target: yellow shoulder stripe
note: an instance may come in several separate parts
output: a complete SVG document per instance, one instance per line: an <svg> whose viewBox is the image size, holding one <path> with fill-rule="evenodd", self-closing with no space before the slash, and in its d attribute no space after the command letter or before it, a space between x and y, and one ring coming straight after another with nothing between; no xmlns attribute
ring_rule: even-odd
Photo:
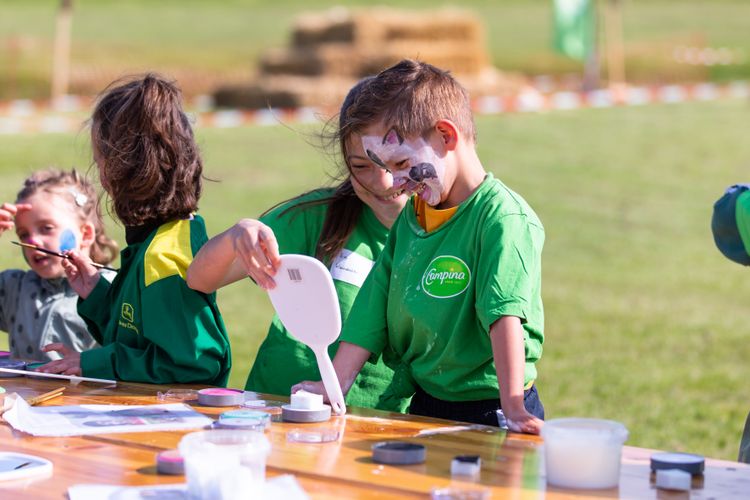
<svg viewBox="0 0 750 500"><path fill-rule="evenodd" d="M145 286L170 276L179 275L185 280L187 268L192 260L192 251L190 237L190 220L179 220L162 225L158 230L146 251L144 257L144 264Z"/></svg>

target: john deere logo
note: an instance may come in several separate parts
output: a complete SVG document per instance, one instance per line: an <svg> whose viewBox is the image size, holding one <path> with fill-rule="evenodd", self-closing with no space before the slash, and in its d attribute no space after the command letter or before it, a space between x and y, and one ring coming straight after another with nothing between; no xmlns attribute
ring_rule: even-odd
<svg viewBox="0 0 750 500"><path fill-rule="evenodd" d="M436 298L448 298L456 296L465 291L470 282L471 274L467 265L459 258L452 256L439 256L432 261L425 272L422 278L422 287L427 294Z"/></svg>
<svg viewBox="0 0 750 500"><path fill-rule="evenodd" d="M132 323L134 320L134 309L132 305L128 303L123 303L121 309L121 315L123 319Z"/></svg>

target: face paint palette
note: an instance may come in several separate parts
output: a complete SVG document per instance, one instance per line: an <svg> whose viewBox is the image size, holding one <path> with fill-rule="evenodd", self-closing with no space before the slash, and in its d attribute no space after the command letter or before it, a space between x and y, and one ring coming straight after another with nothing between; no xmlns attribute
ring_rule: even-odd
<svg viewBox="0 0 750 500"><path fill-rule="evenodd" d="M219 420L214 425L215 428L242 430L254 430L263 432L270 427L271 415L265 412L250 410L233 410L221 414Z"/></svg>
<svg viewBox="0 0 750 500"><path fill-rule="evenodd" d="M200 405L207 406L221 407L222 406L238 406L245 402L245 393L243 390L224 388L206 388L198 391L198 401Z"/></svg>
<svg viewBox="0 0 750 500"><path fill-rule="evenodd" d="M7 358L0 358L0 368L25 371L27 368L27 363L23 361ZM0 377L7 378L11 378L24 376L26 373L20 373L0 372Z"/></svg>

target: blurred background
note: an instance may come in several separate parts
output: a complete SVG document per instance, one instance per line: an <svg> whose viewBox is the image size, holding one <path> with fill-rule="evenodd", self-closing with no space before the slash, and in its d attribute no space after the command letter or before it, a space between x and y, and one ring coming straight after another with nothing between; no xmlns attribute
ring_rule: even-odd
<svg viewBox="0 0 750 500"><path fill-rule="evenodd" d="M479 136L478 151L486 168L523 195L538 212L548 233L543 259L546 339L538 386L549 417L584 416L617 419L631 429L629 444L735 459L744 420L750 407L749 327L750 273L717 252L710 231L711 206L728 185L746 180L750 171L750 91L750 3L742 0L595 0L418 1L381 2L309 0L161 0L3 0L0 6L0 198L12 202L23 180L32 170L52 166L90 171L91 155L85 122L95 95L118 76L155 70L178 80L195 123L208 177L200 207L212 236L243 217L255 217L279 201L329 182L338 161L318 138L323 121L332 115L350 84L402 57L415 57L450 69L473 92ZM229 385L242 388L273 311L265 294L249 281L220 290L219 301L232 341L234 367ZM9 235L3 235L0 269L26 266ZM109 231L124 245L123 229L108 218Z"/></svg>

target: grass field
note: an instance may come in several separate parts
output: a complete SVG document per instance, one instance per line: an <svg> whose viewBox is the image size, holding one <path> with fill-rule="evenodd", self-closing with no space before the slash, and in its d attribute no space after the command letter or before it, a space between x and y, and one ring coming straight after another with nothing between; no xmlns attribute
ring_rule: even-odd
<svg viewBox="0 0 750 500"><path fill-rule="evenodd" d="M748 303L750 287L747 270L723 258L713 246L710 230L711 205L727 185L747 180L750 169L750 143L747 139L749 103L735 100L709 103L478 117L479 151L486 167L527 198L538 212L547 229L543 275L547 341L540 366L539 388L549 418L574 415L610 418L624 422L631 431L630 445L695 452L730 459L735 457L750 394ZM255 216L272 203L325 182L331 161L309 143L316 127L290 126L197 131L205 156L206 174L220 182L206 184L201 209L212 235L244 216ZM30 170L48 165L88 167L87 134L68 135L0 136L0 200L11 200L21 180ZM242 386L272 313L268 299L249 281L220 290L219 300L232 340L234 363L231 385ZM0 268L24 265L5 234ZM122 229L110 223L114 235L122 242Z"/></svg>
<svg viewBox="0 0 750 500"><path fill-rule="evenodd" d="M96 92L117 75L154 69L180 77L189 91L208 91L222 78L249 79L263 50L287 44L294 19L302 11L319 10L342 4L351 7L372 5L368 0L275 0L202 0L75 0L74 8L72 56L73 93ZM750 2L743 0L623 0L624 33L628 77L634 82L661 82L685 79L716 80L750 78L750 40L747 36L747 20L750 16ZM580 64L551 52L551 0L468 0L457 2L426 0L381 0L376 4L423 10L454 5L473 10L485 24L489 51L493 62L498 68L530 74L580 74ZM3 0L0 10L0 99L24 97L44 97L48 95L55 10L59 0ZM675 63L672 56L675 46L730 48L736 56L733 64L706 69Z"/></svg>

